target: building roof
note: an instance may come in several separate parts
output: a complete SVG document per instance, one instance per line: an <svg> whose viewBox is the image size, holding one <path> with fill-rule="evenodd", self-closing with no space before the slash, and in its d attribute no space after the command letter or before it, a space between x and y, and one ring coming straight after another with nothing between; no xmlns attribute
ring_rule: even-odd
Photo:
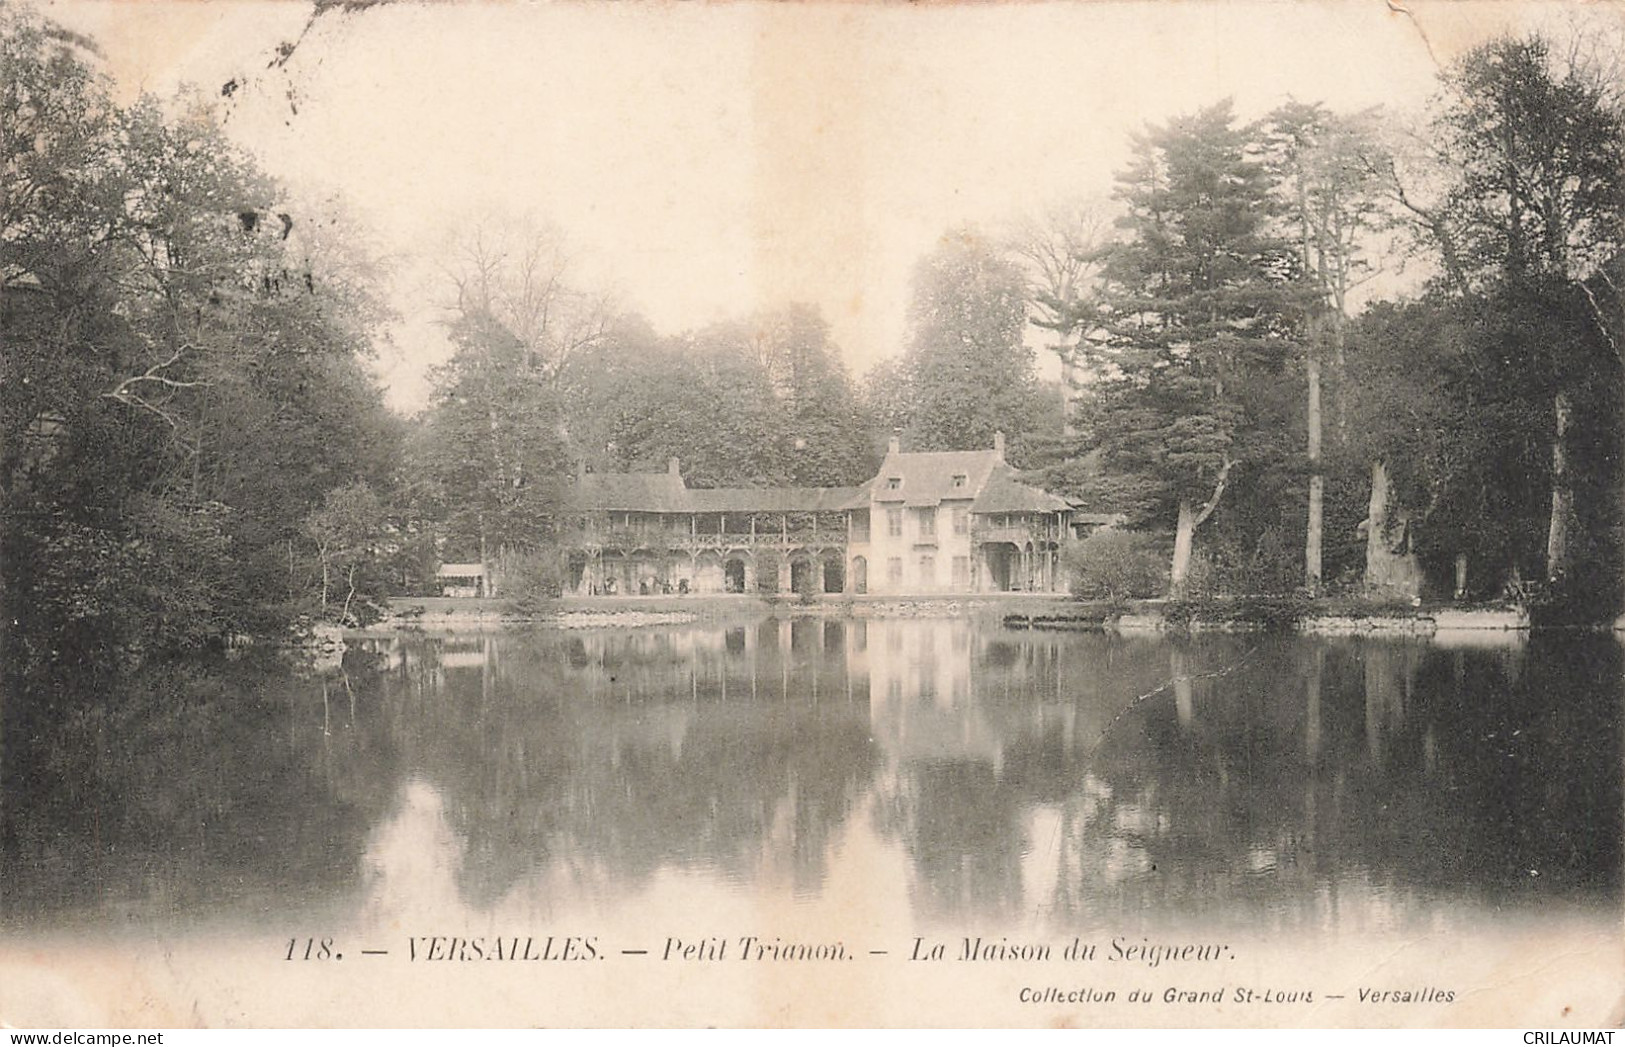
<svg viewBox="0 0 1625 1047"><path fill-rule="evenodd" d="M587 473L577 477L572 494L572 502L577 509L652 512L678 512L691 511L688 501L689 492L680 475L669 471L660 473Z"/></svg>
<svg viewBox="0 0 1625 1047"><path fill-rule="evenodd" d="M578 476L570 499L577 511L604 511L724 513L833 511L867 506L867 489L862 487L799 488L782 487L689 489L679 474L668 471L661 473L590 473Z"/></svg>
<svg viewBox="0 0 1625 1047"><path fill-rule="evenodd" d="M692 489L687 492L691 511L703 513L798 512L831 511L867 506L867 490L859 487L803 488L776 488L738 488Z"/></svg>
<svg viewBox="0 0 1625 1047"><path fill-rule="evenodd" d="M1022 482L1019 472L1001 461L977 495L971 507L975 513L1009 512L1044 512L1070 509L1068 502L1037 487Z"/></svg>
<svg viewBox="0 0 1625 1047"><path fill-rule="evenodd" d="M866 486L876 501L924 507L936 505L945 499L972 499L977 495L994 469L1003 465L1001 454L995 450L947 452L889 452L876 477ZM888 485L892 478L901 479L900 485L895 491ZM965 478L963 486L956 487L953 480L961 475Z"/></svg>
<svg viewBox="0 0 1625 1047"><path fill-rule="evenodd" d="M437 570L437 577L444 578L472 578L485 577L485 566L480 563L447 563L441 565Z"/></svg>
<svg viewBox="0 0 1625 1047"><path fill-rule="evenodd" d="M1002 449L972 451L888 453L874 479L859 487L782 487L689 489L673 463L665 473L588 473L577 477L571 500L576 511L732 513L811 512L869 508L871 496L878 503L925 508L953 501L967 502L973 512L1038 512L1070 509L1068 502L1021 480L1018 472L1004 461ZM895 491L889 486L892 477L900 481Z"/></svg>

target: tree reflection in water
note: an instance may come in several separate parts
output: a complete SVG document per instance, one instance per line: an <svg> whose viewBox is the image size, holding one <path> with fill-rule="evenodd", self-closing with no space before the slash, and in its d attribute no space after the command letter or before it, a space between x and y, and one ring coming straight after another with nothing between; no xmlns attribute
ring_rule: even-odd
<svg viewBox="0 0 1625 1047"><path fill-rule="evenodd" d="M473 913L569 897L613 905L670 871L736 890L813 900L852 853L893 853L908 871L901 905L920 923L983 921L1020 914L1055 930L1150 927L1195 919L1263 928L1397 929L1484 907L1617 904L1620 882L1619 648L1608 638L1549 638L1494 648L1257 636L1161 638L1014 631L976 621L830 620L811 617L736 625L415 636L365 641L339 665L313 675L263 667L145 681L50 725L34 705L8 712L4 847L8 921L28 923L123 912L142 918L245 911L258 894L388 922L404 913Z"/></svg>
<svg viewBox="0 0 1625 1047"><path fill-rule="evenodd" d="M386 728L371 707L331 699L368 659L349 656L319 678L264 657L209 666L160 666L132 678L60 679L8 690L1 708L5 753L0 765L0 922L14 926L44 921L112 928L157 920L184 923L248 916L274 908L292 914L329 912L352 904L355 871L369 831L390 808L400 767Z"/></svg>

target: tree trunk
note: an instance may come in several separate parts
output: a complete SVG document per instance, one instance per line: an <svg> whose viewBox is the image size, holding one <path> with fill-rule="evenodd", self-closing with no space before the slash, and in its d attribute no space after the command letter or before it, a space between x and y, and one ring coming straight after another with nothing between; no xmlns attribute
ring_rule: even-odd
<svg viewBox="0 0 1625 1047"><path fill-rule="evenodd" d="M347 573L348 592L346 596L340 618L341 624L348 620L349 608L356 592L354 580L356 565L351 564Z"/></svg>
<svg viewBox="0 0 1625 1047"><path fill-rule="evenodd" d="M1322 578L1322 543L1324 482L1320 469L1321 447L1321 364L1319 346L1322 327L1311 322L1306 355L1307 379L1307 455L1310 475L1305 542L1305 587L1311 596L1319 594ZM1306 171L1300 155L1296 165L1295 181L1300 242L1300 260L1305 272L1316 271L1322 292L1329 293L1332 287L1327 271L1328 258L1323 237L1312 238L1309 219L1309 197ZM1318 250L1311 252L1312 242Z"/></svg>
<svg viewBox="0 0 1625 1047"><path fill-rule="evenodd" d="M1380 583L1383 561L1386 550L1383 538L1387 520L1387 510L1389 494L1387 474L1385 464L1380 461L1373 461L1371 468L1371 481L1367 517L1365 522L1367 543L1365 581L1368 588L1376 588Z"/></svg>
<svg viewBox="0 0 1625 1047"><path fill-rule="evenodd" d="M491 569L486 526L486 516L482 513L479 517L479 554L481 566L483 571L482 582L478 595L482 597L490 597L494 595L492 591L493 573Z"/></svg>
<svg viewBox="0 0 1625 1047"><path fill-rule="evenodd" d="M1175 540L1170 575L1170 598L1184 599L1188 591L1190 561L1192 556L1196 516L1195 510L1188 499L1182 499L1179 504Z"/></svg>
<svg viewBox="0 0 1625 1047"><path fill-rule="evenodd" d="M1181 498L1179 502L1176 535L1170 574L1170 598L1183 599L1188 595L1189 571L1193 550L1194 532L1216 509L1226 489L1229 474L1235 463L1227 455L1218 474L1210 499L1199 509L1193 507L1189 498Z"/></svg>
<svg viewBox="0 0 1625 1047"><path fill-rule="evenodd" d="M1062 373L1061 378L1061 396L1063 415L1063 435L1069 438L1077 435L1073 417L1076 374L1075 360L1072 354L1063 348L1061 356Z"/></svg>
<svg viewBox="0 0 1625 1047"><path fill-rule="evenodd" d="M1391 509L1390 483L1385 463L1379 460L1372 463L1370 499L1365 523L1367 544L1365 582L1368 589L1377 594L1398 596L1415 600L1420 594L1420 571L1410 547L1407 518L1403 512Z"/></svg>
<svg viewBox="0 0 1625 1047"><path fill-rule="evenodd" d="M1555 430L1552 448L1552 483L1550 516L1547 543L1547 582L1555 582L1566 573L1569 565L1569 533L1572 521L1572 504L1573 498L1566 458L1566 438L1572 419L1572 405L1567 392L1558 392L1554 399Z"/></svg>
<svg viewBox="0 0 1625 1047"><path fill-rule="evenodd" d="M1308 457L1310 473L1307 514L1305 554L1305 586L1311 596L1318 595L1322 584L1322 557L1324 478L1321 472L1322 416L1321 403L1321 372L1318 348L1311 344L1307 359L1308 373Z"/></svg>

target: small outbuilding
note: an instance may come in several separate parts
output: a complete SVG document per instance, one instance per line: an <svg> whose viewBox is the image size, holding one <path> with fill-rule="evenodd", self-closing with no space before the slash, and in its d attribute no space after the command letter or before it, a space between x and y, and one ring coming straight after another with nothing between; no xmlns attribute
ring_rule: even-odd
<svg viewBox="0 0 1625 1047"><path fill-rule="evenodd" d="M486 565L479 563L447 563L440 566L436 572L443 596L462 598L478 598L486 596L488 592Z"/></svg>

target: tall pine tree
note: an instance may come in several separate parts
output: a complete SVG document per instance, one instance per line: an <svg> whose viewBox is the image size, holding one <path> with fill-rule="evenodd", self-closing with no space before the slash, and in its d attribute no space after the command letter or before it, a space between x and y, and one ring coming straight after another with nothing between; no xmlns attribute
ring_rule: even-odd
<svg viewBox="0 0 1625 1047"><path fill-rule="evenodd" d="M1142 521L1171 519L1176 528L1169 586L1175 597L1187 594L1195 535L1239 481L1257 482L1285 456L1279 433L1287 408L1281 394L1296 354L1304 304L1292 248L1273 232L1272 175L1256 155L1248 128L1238 127L1228 101L1150 130L1136 140L1134 160L1119 176L1118 198L1126 205L1125 241L1111 250L1105 262L1108 374L1084 415L1084 450L1100 450L1107 481Z"/></svg>

